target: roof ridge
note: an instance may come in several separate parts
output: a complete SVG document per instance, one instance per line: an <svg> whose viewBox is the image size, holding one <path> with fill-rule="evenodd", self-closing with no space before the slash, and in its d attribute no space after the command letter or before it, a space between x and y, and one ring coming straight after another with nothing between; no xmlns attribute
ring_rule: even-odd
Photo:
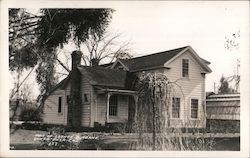
<svg viewBox="0 0 250 158"><path fill-rule="evenodd" d="M93 66L95 67L91 66L81 65L77 67L83 68L96 69L102 70L113 71L118 71L116 72L120 71L119 72L123 71L126 72L126 71L118 69L111 69L103 67L99 65L100 66Z"/></svg>
<svg viewBox="0 0 250 158"><path fill-rule="evenodd" d="M166 52L174 51L179 49L183 49L188 47L190 46L186 46L182 47L176 48L169 50L159 52L146 55L141 56L128 59L118 59L121 60L125 61L128 60L133 60L134 59L146 57L156 55L163 53L168 53Z"/></svg>

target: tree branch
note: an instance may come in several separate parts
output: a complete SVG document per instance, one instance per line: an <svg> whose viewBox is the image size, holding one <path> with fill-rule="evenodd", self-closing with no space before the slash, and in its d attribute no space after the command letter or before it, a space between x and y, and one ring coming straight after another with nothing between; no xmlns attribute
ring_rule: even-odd
<svg viewBox="0 0 250 158"><path fill-rule="evenodd" d="M69 72L71 71L57 58L56 59L63 68Z"/></svg>

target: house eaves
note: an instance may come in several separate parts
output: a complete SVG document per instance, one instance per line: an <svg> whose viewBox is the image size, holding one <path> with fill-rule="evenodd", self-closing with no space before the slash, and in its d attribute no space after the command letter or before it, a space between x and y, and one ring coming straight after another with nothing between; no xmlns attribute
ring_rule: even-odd
<svg viewBox="0 0 250 158"><path fill-rule="evenodd" d="M211 73L212 71L207 65L211 63L199 57L199 55L193 50L191 46L187 46L186 48L182 50L182 51L172 58L165 63L166 67L168 65L184 53L189 50L191 53L191 54L197 62L201 67L203 70L202 69L201 73Z"/></svg>
<svg viewBox="0 0 250 158"><path fill-rule="evenodd" d="M128 71L133 72L151 70L157 68L164 68L164 64L178 54L187 47L180 47L182 48L178 48L166 51L156 53L138 57L133 58L129 59L120 59L112 65L112 68L116 68L114 67L119 63Z"/></svg>

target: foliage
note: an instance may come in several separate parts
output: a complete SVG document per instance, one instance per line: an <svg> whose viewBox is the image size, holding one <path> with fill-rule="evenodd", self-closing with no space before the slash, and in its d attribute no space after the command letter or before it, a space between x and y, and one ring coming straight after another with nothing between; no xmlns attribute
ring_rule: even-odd
<svg viewBox="0 0 250 158"><path fill-rule="evenodd" d="M36 65L38 58L34 50L33 52L35 40L35 29L37 21L37 17L30 14L25 11L25 9L9 9L9 67L11 71L15 71L19 68L23 69L26 68L33 67Z"/></svg>
<svg viewBox="0 0 250 158"><path fill-rule="evenodd" d="M130 49L128 47L130 43L128 42L119 42L119 38L121 37L121 34L112 34L107 31L105 31L102 36L97 36L94 34L90 34L88 39L83 43L85 44L80 45L80 49L83 50L83 60L85 65L91 65L89 66L98 65L101 63L109 63L113 62L117 58L121 59L125 59L133 57L129 54Z"/></svg>
<svg viewBox="0 0 250 158"><path fill-rule="evenodd" d="M35 107L35 105L31 97L30 96L32 92L29 84L24 84L20 89L19 86L20 86L19 79L16 80L18 81L15 84L14 82L14 87L10 92L10 97L9 101L10 109L10 120L18 120L24 116L24 115L27 116L27 112L25 115L23 112L28 109L34 109ZM17 74L17 77L18 79L19 78L19 74ZM39 117L38 114L37 117Z"/></svg>
<svg viewBox="0 0 250 158"><path fill-rule="evenodd" d="M235 48L235 50L239 49L240 45L239 46L240 34L240 30L236 31L238 32L234 32L229 35L225 37L225 41L224 45L225 49L226 49L230 51L234 50Z"/></svg>
<svg viewBox="0 0 250 158"><path fill-rule="evenodd" d="M95 34L96 37L101 37L103 33L108 25L111 19L111 13L114 11L111 9L40 9L38 14L36 15L29 13L24 9L9 9L9 44L10 52L9 56L10 64L10 70L14 70L18 67L26 68L35 66L44 50L46 54L51 55L55 50L59 46L63 46L63 44L68 43L69 40L72 39L78 44L84 42L88 39L90 34Z"/></svg>
<svg viewBox="0 0 250 158"><path fill-rule="evenodd" d="M55 86L58 81L58 79L56 75L55 74L55 65L56 57L52 52L50 56L44 53L42 57L42 61L38 63L38 66L36 70L36 79L37 81L40 85L39 90L40 88L40 94L37 99L38 104L39 103L43 103L45 98L48 96L48 92Z"/></svg>
<svg viewBox="0 0 250 158"><path fill-rule="evenodd" d="M206 125L207 131L211 132L212 133L240 133L240 121L238 120L207 120Z"/></svg>
<svg viewBox="0 0 250 158"><path fill-rule="evenodd" d="M19 117L19 120L22 121L41 121L41 112L37 110L34 108L26 108L24 109L23 109Z"/></svg>
<svg viewBox="0 0 250 158"><path fill-rule="evenodd" d="M136 108L135 117L135 123L133 129L138 135L139 139L137 144L135 144L133 148L137 150L212 150L213 143L213 139L205 139L204 134L206 133L199 134L198 126L194 123L194 125L189 121L182 125L186 127L190 127L194 129L197 136L191 137L184 135L189 135L192 133L185 134L182 129L174 125L170 120L170 113L171 99L174 95L176 90L175 87L176 83L168 80L167 76L161 73L148 73L139 75L139 80L136 87L138 92L138 103Z"/></svg>
<svg viewBox="0 0 250 158"><path fill-rule="evenodd" d="M60 44L67 43L69 39L73 38L78 44L85 41L89 38L89 34L94 34L101 37L105 29L109 23L111 18L110 13L114 10L108 9L42 9L41 11L44 16L38 21L38 26L35 31L38 32L38 41L50 48L54 48L60 45Z"/></svg>
<svg viewBox="0 0 250 158"><path fill-rule="evenodd" d="M169 126L169 118L168 101L169 96L170 92L168 84L169 82L166 76L160 73L156 74L146 73L148 74L143 74L139 77L139 81L137 85L138 93L138 104L136 110L135 125L135 129L139 134L139 146L150 145L145 148L153 149L151 150L156 150L158 145L157 142L159 142L158 138L155 134L165 129L165 125ZM143 133L152 133L152 139L149 139L147 134L146 139L145 138ZM150 142L145 143L145 140L148 140Z"/></svg>
<svg viewBox="0 0 250 158"><path fill-rule="evenodd" d="M226 80L224 76L222 76L220 80L220 86L218 92L220 94L228 93L232 93L234 90L233 89L229 87L229 84L227 80Z"/></svg>
<svg viewBox="0 0 250 158"><path fill-rule="evenodd" d="M57 77L55 75L55 66L57 60L61 65L62 63L57 57L56 50L73 39L73 40L78 46L87 39L88 39L90 34L94 34L98 37L101 37L108 25L111 19L112 9L107 8L103 9L40 9L38 14L33 14L24 9L9 9L9 69L12 71L22 70L37 66L36 71L36 77L37 81L40 86L40 90L41 92L37 100L39 104L43 104L45 98L48 94L49 91L57 81Z"/></svg>

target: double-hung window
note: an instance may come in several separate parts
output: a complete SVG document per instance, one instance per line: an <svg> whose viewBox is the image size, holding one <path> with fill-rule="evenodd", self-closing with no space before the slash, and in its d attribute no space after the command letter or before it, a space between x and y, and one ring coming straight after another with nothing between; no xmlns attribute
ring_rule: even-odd
<svg viewBox="0 0 250 158"><path fill-rule="evenodd" d="M90 94L88 93L84 93L83 98L83 103L85 104L89 104L90 102Z"/></svg>
<svg viewBox="0 0 250 158"><path fill-rule="evenodd" d="M180 118L180 98L174 98L176 97L172 98L172 118Z"/></svg>
<svg viewBox="0 0 250 158"><path fill-rule="evenodd" d="M58 113L61 113L62 111L62 97L59 97L58 100Z"/></svg>
<svg viewBox="0 0 250 158"><path fill-rule="evenodd" d="M110 97L109 104L109 115L113 116L117 116L118 104L118 96L117 95L113 95Z"/></svg>
<svg viewBox="0 0 250 158"><path fill-rule="evenodd" d="M198 99L191 99L191 118L198 118Z"/></svg>
<svg viewBox="0 0 250 158"><path fill-rule="evenodd" d="M189 60L187 59L182 59L182 77L186 77L185 78L189 77Z"/></svg>

